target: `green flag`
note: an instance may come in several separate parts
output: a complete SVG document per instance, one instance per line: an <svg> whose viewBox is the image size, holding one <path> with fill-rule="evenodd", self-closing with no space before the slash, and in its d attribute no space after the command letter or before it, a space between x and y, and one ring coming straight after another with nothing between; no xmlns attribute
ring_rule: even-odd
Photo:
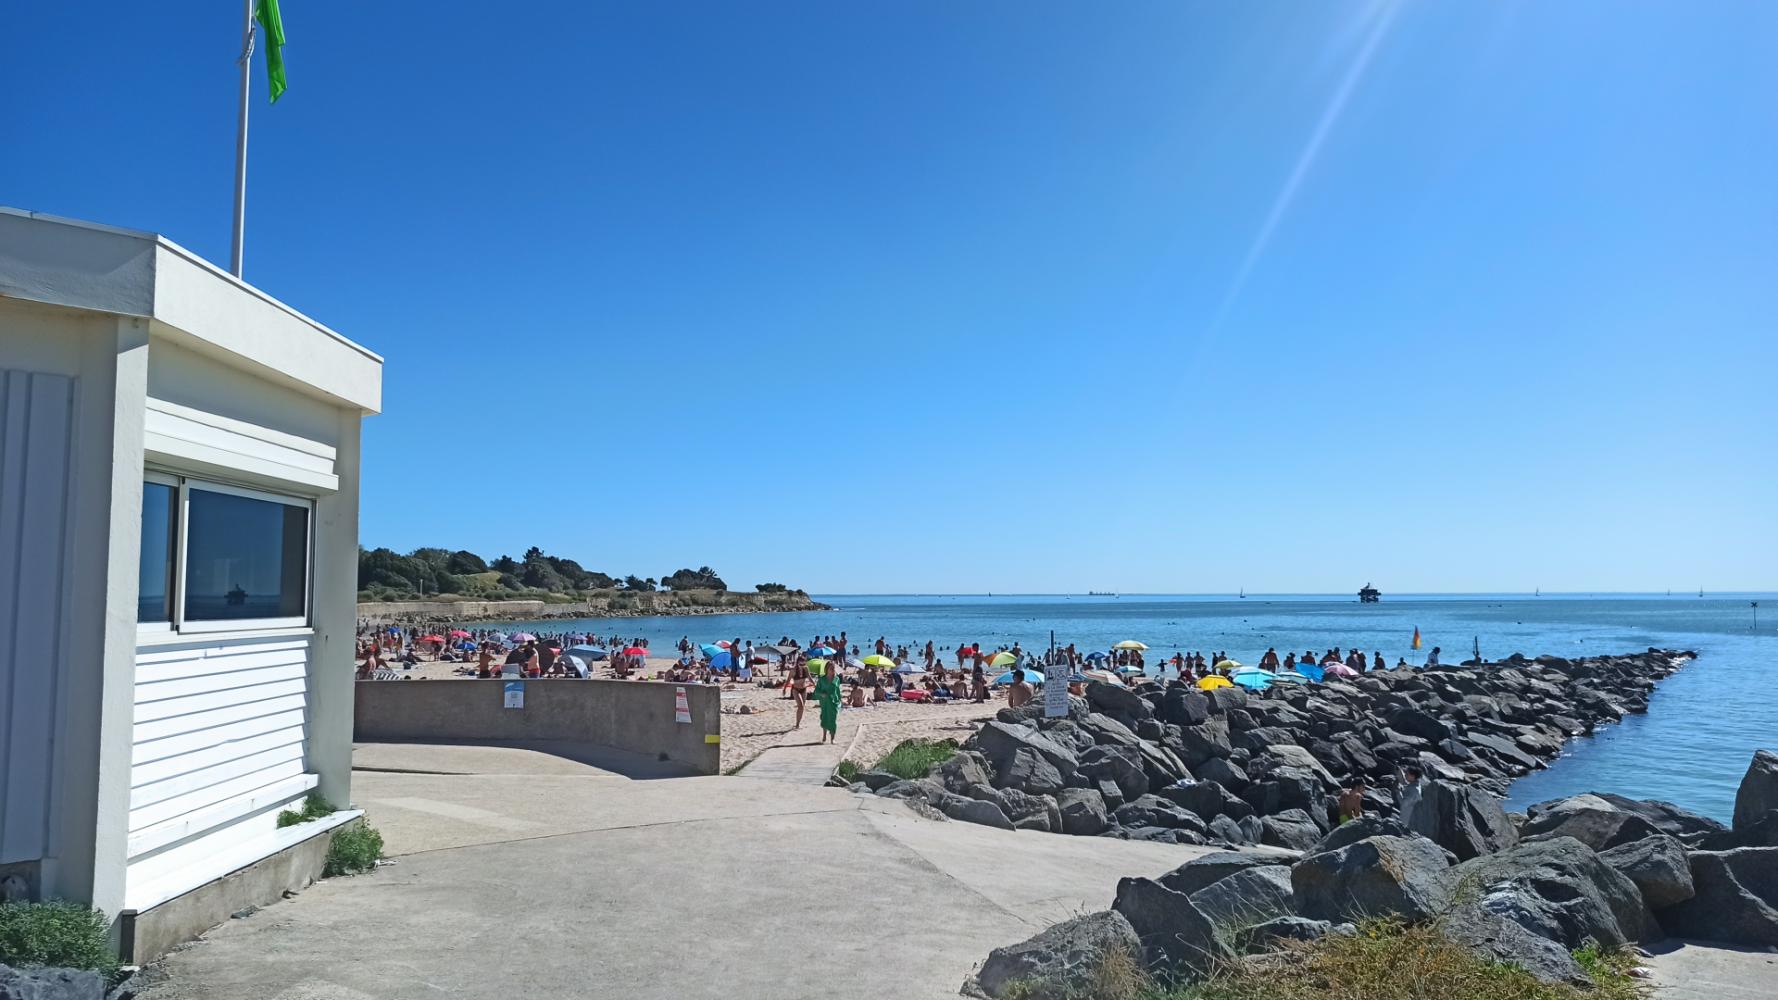
<svg viewBox="0 0 1778 1000"><path fill-rule="evenodd" d="M270 101L275 103L288 86L281 51L285 41L284 30L282 26L278 0L256 0L255 18L262 27L265 40L265 52L269 83Z"/></svg>

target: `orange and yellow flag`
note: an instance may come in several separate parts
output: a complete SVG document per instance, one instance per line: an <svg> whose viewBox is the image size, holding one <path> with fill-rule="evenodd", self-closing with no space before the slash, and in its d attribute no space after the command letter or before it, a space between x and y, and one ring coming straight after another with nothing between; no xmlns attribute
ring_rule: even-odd
<svg viewBox="0 0 1778 1000"><path fill-rule="evenodd" d="M1417 650L1422 649L1422 641L1420 632L1416 625L1413 634L1411 648Z"/></svg>

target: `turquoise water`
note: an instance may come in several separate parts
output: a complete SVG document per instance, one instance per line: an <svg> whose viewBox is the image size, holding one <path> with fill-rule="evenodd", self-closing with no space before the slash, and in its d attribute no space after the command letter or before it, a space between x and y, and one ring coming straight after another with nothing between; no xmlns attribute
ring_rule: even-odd
<svg viewBox="0 0 1778 1000"><path fill-rule="evenodd" d="M1512 789L1510 808L1591 789L1665 800L1726 821L1732 812L1735 788L1755 747L1778 747L1778 594L1683 595L1529 595L1387 596L1377 605L1360 605L1351 597L1305 595L1193 596L819 596L837 610L827 612L535 622L536 631L584 630L649 638L651 647L666 652L684 634L701 643L730 637L765 642L847 632L853 643L867 648L879 636L918 649L929 639L945 649L971 642L1041 649L1051 640L1091 651L1127 638L1146 642L1151 663L1176 651L1226 652L1242 662L1255 663L1269 645L1283 652L1353 647L1418 664L1434 645L1448 664L1468 658L1475 643L1489 660L1515 652L1573 657L1665 647L1696 650L1700 659L1659 686L1647 713L1573 742L1549 769L1521 779ZM1419 654L1409 648L1416 626L1425 640ZM1759 631L1754 633L1752 600L1760 601Z"/></svg>

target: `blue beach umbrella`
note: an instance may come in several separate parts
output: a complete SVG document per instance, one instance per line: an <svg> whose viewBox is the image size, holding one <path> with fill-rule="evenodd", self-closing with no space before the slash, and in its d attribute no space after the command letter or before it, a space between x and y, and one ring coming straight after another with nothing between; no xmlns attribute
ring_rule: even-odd
<svg viewBox="0 0 1778 1000"><path fill-rule="evenodd" d="M583 660L592 661L606 660L610 654L605 648L589 645L577 645L569 648L565 653L575 656Z"/></svg>
<svg viewBox="0 0 1778 1000"><path fill-rule="evenodd" d="M1294 670L1289 671L1281 671L1272 676L1275 683L1287 683L1298 684L1307 683L1309 679L1307 676Z"/></svg>
<svg viewBox="0 0 1778 1000"><path fill-rule="evenodd" d="M697 647L708 657L713 657L726 652L723 648L713 644L704 644Z"/></svg>
<svg viewBox="0 0 1778 1000"><path fill-rule="evenodd" d="M823 646L815 646L805 651L812 657L826 657L831 656L836 652L831 647Z"/></svg>
<svg viewBox="0 0 1778 1000"><path fill-rule="evenodd" d="M897 674L915 674L924 672L922 669L915 667L910 664L903 664L892 669L890 672Z"/></svg>
<svg viewBox="0 0 1778 1000"><path fill-rule="evenodd" d="M1317 665L1307 664L1300 664L1294 669L1307 680L1318 683L1323 682L1325 678L1325 669Z"/></svg>
<svg viewBox="0 0 1778 1000"><path fill-rule="evenodd" d="M710 661L711 668L716 669L727 669L731 667L733 662L733 658L729 652L725 650L715 655L711 656Z"/></svg>
<svg viewBox="0 0 1778 1000"><path fill-rule="evenodd" d="M1107 658L1108 654L1102 651L1096 651L1086 654L1084 659L1088 661L1101 661Z"/></svg>
<svg viewBox="0 0 1778 1000"><path fill-rule="evenodd" d="M1025 680L1034 686L1042 686L1044 682L1043 674L1026 671ZM994 679L993 683L999 685L1010 684L1014 682L1013 671L1008 671Z"/></svg>
<svg viewBox="0 0 1778 1000"><path fill-rule="evenodd" d="M1270 686L1274 678L1272 674L1257 668L1245 667L1233 672L1230 676L1230 680L1235 684L1256 691L1264 690Z"/></svg>

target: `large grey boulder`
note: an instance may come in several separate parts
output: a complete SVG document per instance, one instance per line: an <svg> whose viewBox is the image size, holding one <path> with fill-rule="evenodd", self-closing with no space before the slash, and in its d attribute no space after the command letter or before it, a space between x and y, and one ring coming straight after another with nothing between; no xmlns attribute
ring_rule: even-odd
<svg viewBox="0 0 1778 1000"><path fill-rule="evenodd" d="M1131 924L1117 912L1103 911L1080 916L1057 924L1021 943L993 950L980 970L967 980L962 991L967 996L998 998L1013 996L1035 1000L1065 1000L1082 995L1092 987L1108 957L1119 952L1137 956L1142 946Z"/></svg>
<svg viewBox="0 0 1778 1000"><path fill-rule="evenodd" d="M1252 839L1239 822L1227 815L1218 815L1209 820L1206 826L1206 837L1213 842L1230 845L1237 845L1250 843Z"/></svg>
<svg viewBox="0 0 1778 1000"><path fill-rule="evenodd" d="M1599 798L1622 810L1633 813L1648 822L1660 832L1678 839L1689 847L1695 846L1708 837L1724 832L1727 828L1720 822L1689 811L1667 802L1656 800L1637 800L1611 793L1596 793Z"/></svg>
<svg viewBox="0 0 1778 1000"><path fill-rule="evenodd" d="M960 751L928 772L928 779L937 780L949 791L955 794L967 794L970 787L991 784L992 774L984 755L974 751ZM887 772L868 772L860 777L867 780L870 774Z"/></svg>
<svg viewBox="0 0 1778 1000"><path fill-rule="evenodd" d="M1109 816L1104 798L1097 790L1091 789L1068 788L1061 791L1057 797L1061 819L1061 831L1066 834L1092 836L1101 833L1109 824Z"/></svg>
<svg viewBox="0 0 1778 1000"><path fill-rule="evenodd" d="M1533 932L1509 914L1490 909L1484 899L1460 904L1440 922L1440 929L1446 937L1485 959L1520 967L1545 982L1588 987L1593 983L1573 957L1569 949L1556 941Z"/></svg>
<svg viewBox="0 0 1778 1000"><path fill-rule="evenodd" d="M1425 782L1420 807L1415 810L1409 825L1411 830L1424 836L1450 851L1461 861L1508 848L1518 843L1519 834L1508 818L1499 799L1483 790L1446 781Z"/></svg>
<svg viewBox="0 0 1778 1000"><path fill-rule="evenodd" d="M1685 901L1695 894L1689 861L1684 845L1674 837L1662 834L1628 844L1623 844L1600 853L1601 860L1630 879L1639 888L1649 908L1656 910Z"/></svg>
<svg viewBox="0 0 1778 1000"><path fill-rule="evenodd" d="M1008 724L997 720L992 720L983 724L975 737L978 748L988 762L1002 778L1007 767L1021 749L1031 751L1048 763L1062 777L1064 785L1071 781L1078 765L1078 758L1072 748L1029 726Z"/></svg>
<svg viewBox="0 0 1778 1000"><path fill-rule="evenodd" d="M1750 847L1718 852L1694 851L1689 857L1694 893L1692 898L1659 912L1662 927L1672 936L1751 946L1778 946L1778 847Z"/></svg>
<svg viewBox="0 0 1778 1000"><path fill-rule="evenodd" d="M1218 718L1193 726L1183 727L1180 732L1180 744L1185 762L1194 769L1212 758L1228 758L1234 749L1227 720Z"/></svg>
<svg viewBox="0 0 1778 1000"><path fill-rule="evenodd" d="M1267 865L1247 868L1233 873L1190 894L1190 902L1227 937L1231 933L1275 918L1294 915L1294 892L1289 868L1283 865Z"/></svg>
<svg viewBox="0 0 1778 1000"><path fill-rule="evenodd" d="M1121 745L1099 745L1086 751L1079 757L1079 774L1093 781L1110 781L1117 785L1125 800L1132 800L1147 792L1149 783L1140 752L1133 747Z"/></svg>
<svg viewBox="0 0 1778 1000"><path fill-rule="evenodd" d="M1257 867L1280 867L1289 870L1280 857L1240 852L1218 852L1197 857L1160 877L1158 881L1170 889L1189 895L1232 875Z"/></svg>
<svg viewBox="0 0 1778 1000"><path fill-rule="evenodd" d="M0 1000L104 1000L106 983L98 973L84 970L48 967L17 969L0 964Z"/></svg>
<svg viewBox="0 0 1778 1000"><path fill-rule="evenodd" d="M1599 796L1584 794L1531 806L1521 836L1524 841L1570 837L1598 852L1656 835L1661 832L1642 817Z"/></svg>
<svg viewBox="0 0 1778 1000"><path fill-rule="evenodd" d="M1094 711L1106 713L1112 716L1138 720L1151 718L1153 714L1152 706L1139 694L1122 685L1094 680L1089 682L1086 689L1087 701Z"/></svg>
<svg viewBox="0 0 1778 1000"><path fill-rule="evenodd" d="M1261 818L1261 834L1258 840L1261 844L1298 851L1305 851L1314 846L1321 836L1321 830L1306 811L1294 808Z"/></svg>
<svg viewBox="0 0 1778 1000"><path fill-rule="evenodd" d="M1204 821L1196 815L1173 803L1156 795L1144 795L1121 806L1113 812L1112 816L1116 824L1127 827L1157 827L1165 829L1188 829L1201 834L1206 828Z"/></svg>
<svg viewBox="0 0 1778 1000"><path fill-rule="evenodd" d="M1230 711L1245 708L1249 702L1247 692L1239 686L1229 686L1215 689L1204 693L1211 704L1212 713L1225 714Z"/></svg>
<svg viewBox="0 0 1778 1000"><path fill-rule="evenodd" d="M1059 805L1056 799L1046 795L1033 794L1010 788L999 790L996 796L971 796L990 799L999 806L1016 829L1043 832L1061 832L1061 819Z"/></svg>
<svg viewBox="0 0 1778 1000"><path fill-rule="evenodd" d="M1367 814L1341 823L1304 852L1308 854L1337 850L1357 841L1376 836L1393 836L1400 837L1411 836L1410 831L1396 819Z"/></svg>
<svg viewBox="0 0 1778 1000"><path fill-rule="evenodd" d="M947 794L946 798L938 805L941 812L951 819L1009 830L1014 829L1014 825L1003 810L993 802Z"/></svg>
<svg viewBox="0 0 1778 1000"><path fill-rule="evenodd" d="M1761 749L1756 752L1738 788L1731 825L1737 831L1761 821L1771 812L1778 809L1778 754L1771 750Z"/></svg>
<svg viewBox="0 0 1778 1000"><path fill-rule="evenodd" d="M1113 909L1127 919L1142 943L1145 964L1152 970L1179 975L1203 970L1232 956L1210 920L1196 908L1185 894L1175 892L1156 881L1144 878L1123 878L1118 882Z"/></svg>
<svg viewBox="0 0 1778 1000"><path fill-rule="evenodd" d="M994 783L995 787L1016 789L1032 794L1055 794L1067 785L1067 777L1042 754L1032 747L1022 746L1015 749L1010 756L997 765Z"/></svg>
<svg viewBox="0 0 1778 1000"><path fill-rule="evenodd" d="M1210 701L1203 693L1181 685L1175 685L1168 688L1163 699L1162 717L1166 722L1182 726L1196 725L1207 720L1210 714Z"/></svg>
<svg viewBox="0 0 1778 1000"><path fill-rule="evenodd" d="M1201 781L1214 782L1233 792L1238 793L1250 782L1249 776L1243 768L1222 757L1213 757L1192 767L1193 775Z"/></svg>
<svg viewBox="0 0 1778 1000"><path fill-rule="evenodd" d="M1659 930L1637 886L1628 877L1607 865L1590 847L1571 837L1526 842L1502 852L1469 860L1448 871L1447 882L1455 899L1480 902L1481 908L1509 917L1534 933L1575 949L1590 939L1609 948L1659 936Z"/></svg>
<svg viewBox="0 0 1778 1000"><path fill-rule="evenodd" d="M1292 885L1299 914L1308 918L1342 921L1397 914L1412 920L1426 919L1444 910L1451 900L1451 886L1446 877L1449 869L1445 852L1431 841L1416 837L1374 836L1335 850L1307 856L1292 866Z"/></svg>

